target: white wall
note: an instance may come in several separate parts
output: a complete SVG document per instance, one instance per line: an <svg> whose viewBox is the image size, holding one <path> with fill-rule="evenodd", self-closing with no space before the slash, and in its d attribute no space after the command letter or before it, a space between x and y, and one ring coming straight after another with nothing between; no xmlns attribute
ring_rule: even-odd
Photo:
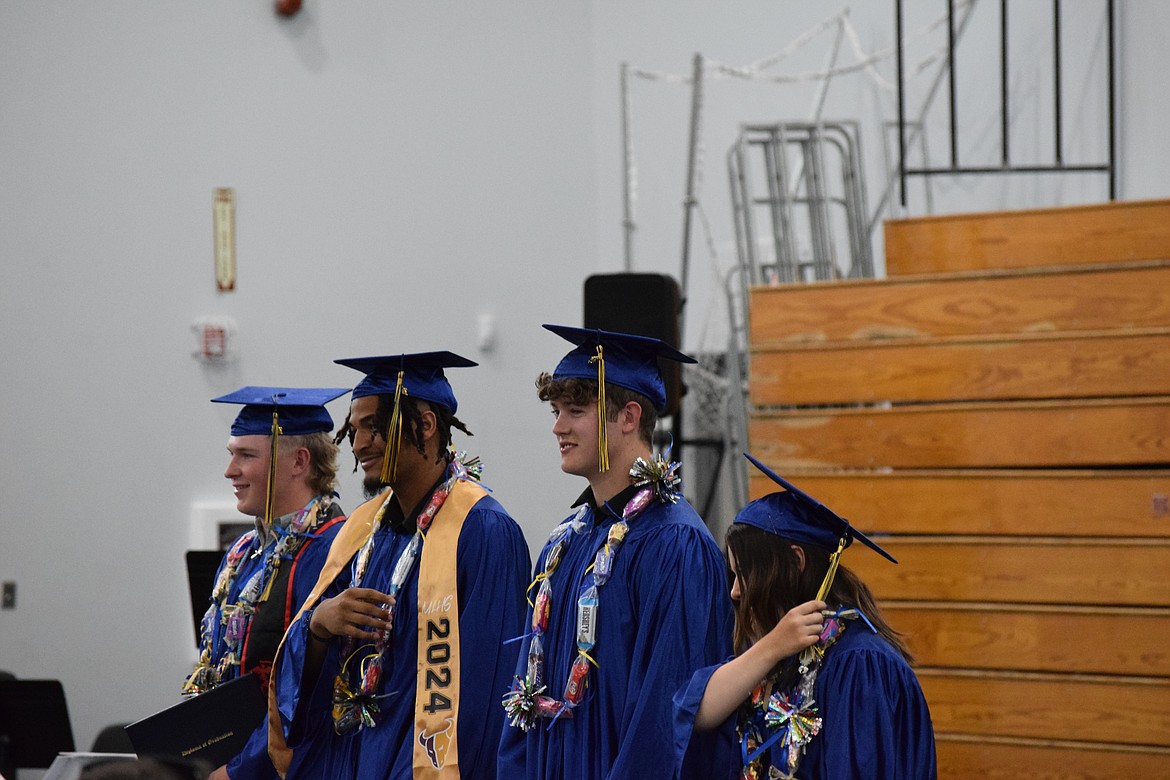
<svg viewBox="0 0 1170 780"><path fill-rule="evenodd" d="M487 480L532 536L559 517L580 488L560 472L532 379L565 351L540 322L579 322L582 277L594 269L594 205L588 11L540 3L310 3L291 23L277 19L268 2L222 2L0 3L0 245L4 384L0 579L18 582L18 607L0 614L0 665L23 677L59 677L64 681L79 743L87 745L102 724L136 718L173 701L194 654L182 562L192 501L230 499L223 448L234 411L206 400L243 384L352 385L361 375L331 363L335 357L452 348L482 362L475 371L451 372L464 419L477 436L459 441L485 458ZM211 247L211 191L225 185L237 190L238 291L215 293ZM239 323L239 361L228 369L209 369L193 361L190 322L205 314L231 315ZM481 355L475 347L476 322L482 312L498 320L499 348ZM342 497L348 509L361 500L351 476ZM345 400L330 407L340 422Z"/></svg>
<svg viewBox="0 0 1170 780"><path fill-rule="evenodd" d="M534 549L582 486L558 471L546 412L534 398L531 379L565 351L540 322L580 322L582 281L588 274L622 269L618 63L687 74L694 51L733 64L768 56L843 4L658 0L551 3L528 0L322 3L311 0L293 21L277 19L267 1L211 0L185 4L132 0L95 4L40 0L0 0L0 362L3 367L0 480L6 507L0 522L0 580L18 582L18 609L0 612L0 666L21 676L63 679L80 747L107 723L136 718L173 701L194 656L182 564L194 501L230 501L222 449L233 411L206 400L243 384L352 384L359 376L330 362L336 357L448 348L478 359L481 368L451 373L464 418L478 435L457 442L485 457L487 481L521 522ZM721 348L714 283L733 260L723 157L742 121L806 118L813 88L721 83L712 88L705 112L704 200L719 257L712 265L696 232L687 330L690 349ZM684 86L635 84L634 129L640 168L636 268L677 274L689 103ZM1170 29L1167 7L1156 0L1128 0L1123 13L1123 198L1166 197L1170 171L1160 143L1168 109L1156 92L1165 61L1156 31ZM238 291L216 294L212 272L211 203L213 187L237 190ZM229 315L239 322L239 361L216 370L192 361L190 323L201 315ZM874 116L882 99L860 78L835 84L826 116ZM866 46L880 49L894 38L888 5L867 3L852 16ZM495 351L478 352L474 336L480 314L495 316L500 338ZM1091 183L1057 193L1070 202L1102 199ZM342 498L348 509L359 501L355 479L347 475ZM790 69L816 69L824 54L814 50ZM1025 190L1010 206L1036 205ZM874 168L881 157L872 143L865 151ZM330 406L340 421L345 401Z"/></svg>

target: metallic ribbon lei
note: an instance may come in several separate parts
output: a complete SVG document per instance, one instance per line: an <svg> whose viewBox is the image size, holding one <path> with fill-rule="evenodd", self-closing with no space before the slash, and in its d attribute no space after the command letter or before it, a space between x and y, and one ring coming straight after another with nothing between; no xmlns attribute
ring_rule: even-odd
<svg viewBox="0 0 1170 780"><path fill-rule="evenodd" d="M274 525L270 528L278 539L261 567L241 589L234 604L227 604L227 597L235 583L239 566L256 537L256 531L252 530L242 536L229 551L217 578L211 597L212 603L202 619L200 635L200 655L195 668L181 688L186 697L203 693L236 676L241 660L242 646L257 604L267 600L276 569L282 558L291 556L328 513L331 497L317 496L295 515L285 530ZM228 650L216 664L211 663L221 638Z"/></svg>
<svg viewBox="0 0 1170 780"><path fill-rule="evenodd" d="M660 456L651 461L638 457L629 473L639 489L622 510L622 518L610 527L605 544L596 553L592 567L593 582L578 599L576 627L577 654L570 668L562 699L556 699L546 694L544 637L548 627L552 594L552 577L570 543L573 534L582 532L587 507L582 507L573 518L558 525L550 535L544 566L527 590L538 589L532 607L531 631L511 642L530 637L526 673L523 678L516 677L511 690L504 695L502 703L511 726L529 731L543 718L572 717L572 710L584 700L591 665L598 666L591 653L595 646L599 615L599 589L608 581L613 569L613 562L629 530L629 522L654 501L675 503L679 497L678 463L668 463Z"/></svg>
<svg viewBox="0 0 1170 780"><path fill-rule="evenodd" d="M379 700L395 694L376 694L383 672L385 651L390 641L391 629L362 644L352 637L346 637L341 646L342 663L334 682L332 714L336 733L344 734L362 727L371 728L377 725L376 716L380 711ZM427 505L416 518L416 531L397 559L392 570L389 595L397 597L411 571L425 539L426 533L457 480L479 481L483 466L478 458L467 459L466 453L451 454L445 482L433 492ZM370 535L355 557L353 567L352 587L360 587L373 551L375 534L393 495L389 490L372 523ZM346 670L352 660L361 652L370 649L360 662L360 681L356 687L350 683ZM390 611L392 624L397 605L382 605Z"/></svg>
<svg viewBox="0 0 1170 780"><path fill-rule="evenodd" d="M845 621L860 618L873 629L872 623L858 610L839 608L834 611L824 611L825 621L818 641L799 655L798 666L800 677L792 692L775 692L765 696L766 681L758 687L745 707L741 710L738 727L743 767L740 780L756 780L764 777L765 760L761 757L777 742L785 749L785 772L781 773L778 767L770 767L766 777L781 780L793 780L807 746L820 732L822 721L813 695L817 677L827 653L847 627ZM764 727L772 732L766 736L759 723L761 713Z"/></svg>

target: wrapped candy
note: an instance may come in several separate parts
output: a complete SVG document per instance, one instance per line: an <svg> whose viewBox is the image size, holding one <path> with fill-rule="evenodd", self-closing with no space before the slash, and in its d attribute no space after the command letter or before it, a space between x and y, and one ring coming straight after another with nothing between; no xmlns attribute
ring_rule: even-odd
<svg viewBox="0 0 1170 780"><path fill-rule="evenodd" d="M582 701L589 671L589 661L583 653L579 653L572 666L564 694L564 699L570 707L575 707Z"/></svg>
<svg viewBox="0 0 1170 780"><path fill-rule="evenodd" d="M577 624L577 646L580 651L587 652L595 646L597 613L599 605L598 590L596 585L592 585L581 595L578 601Z"/></svg>
<svg viewBox="0 0 1170 780"><path fill-rule="evenodd" d="M417 555L421 542L421 535L416 533L411 539L407 547L399 556L392 571L391 582L392 591L406 579L406 574L410 569Z"/></svg>
<svg viewBox="0 0 1170 780"><path fill-rule="evenodd" d="M841 620L837 619L826 619L823 624L819 638L819 642L823 644L830 644L836 640L842 631L843 624Z"/></svg>
<svg viewBox="0 0 1170 780"><path fill-rule="evenodd" d="M344 676L338 675L334 680L333 703L333 715L336 733L342 734L352 730L360 724L360 716L354 703L355 694L346 682Z"/></svg>
<svg viewBox="0 0 1170 780"><path fill-rule="evenodd" d="M448 490L445 486L434 492L427 506L419 515L416 521L417 528L425 532L429 527L438 511L448 495Z"/></svg>
<svg viewBox="0 0 1170 780"><path fill-rule="evenodd" d="M572 718L572 710L566 703L553 699L547 696L541 696L537 698L536 705L537 711L540 716L544 718Z"/></svg>
<svg viewBox="0 0 1170 780"><path fill-rule="evenodd" d="M566 539L562 538L555 544L551 547L545 558L544 569L545 573L550 573L554 571L559 563L561 555L566 546Z"/></svg>
<svg viewBox="0 0 1170 780"><path fill-rule="evenodd" d="M361 718L356 707L349 706L343 707L335 706L333 710L335 732L339 734L345 734L355 729L361 722Z"/></svg>
<svg viewBox="0 0 1170 780"><path fill-rule="evenodd" d="M384 602L381 606L387 613L390 625L378 635L378 640L377 644L383 647L390 644L393 627L393 605Z"/></svg>
<svg viewBox="0 0 1170 780"><path fill-rule="evenodd" d="M647 487L639 490L627 505L623 513L623 517L631 517L639 513L648 506L653 498L654 493L652 489Z"/></svg>
<svg viewBox="0 0 1170 780"><path fill-rule="evenodd" d="M235 609L229 615L225 614L226 620L225 633L224 638L230 647L236 647L245 634L248 624L247 616L243 609Z"/></svg>
<svg viewBox="0 0 1170 780"><path fill-rule="evenodd" d="M618 550L628 531L628 523L624 519L614 524L609 530L606 543L596 554L594 564L594 572L595 584L600 586L607 582L612 572L613 564Z"/></svg>
<svg viewBox="0 0 1170 780"><path fill-rule="evenodd" d="M541 583L533 606L532 625L533 632L543 632L547 629L551 605L551 584L549 578L544 578Z"/></svg>
<svg viewBox="0 0 1170 780"><path fill-rule="evenodd" d="M846 625L840 617L829 616L824 621L818 642L803 650L799 656L798 670L802 674L807 674L810 669L819 664L823 659L827 650L837 639L844 630Z"/></svg>
<svg viewBox="0 0 1170 780"><path fill-rule="evenodd" d="M589 505L583 504L577 511L571 519L561 525L566 525L574 532L580 533L587 525L587 519L590 509Z"/></svg>
<svg viewBox="0 0 1170 780"><path fill-rule="evenodd" d="M529 648L527 663L527 670L526 679L536 686L542 686L544 674L544 654L541 636L538 634L532 638Z"/></svg>
<svg viewBox="0 0 1170 780"><path fill-rule="evenodd" d="M628 522L623 520L611 526L607 536L607 545L614 546L620 545L626 536L629 528Z"/></svg>
<svg viewBox="0 0 1170 780"><path fill-rule="evenodd" d="M381 679L382 665L376 661L367 665L364 671L362 679L362 689L369 691L376 690ZM380 657L376 660L380 661Z"/></svg>
<svg viewBox="0 0 1170 780"><path fill-rule="evenodd" d="M614 558L614 550L607 542L597 553L595 557L593 570L594 580L597 585L603 585L608 579L612 571L612 566Z"/></svg>

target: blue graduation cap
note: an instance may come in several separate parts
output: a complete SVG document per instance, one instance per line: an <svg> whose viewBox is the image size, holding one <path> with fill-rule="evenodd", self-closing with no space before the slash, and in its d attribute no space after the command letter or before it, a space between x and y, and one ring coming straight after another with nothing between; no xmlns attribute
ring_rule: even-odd
<svg viewBox="0 0 1170 780"><path fill-rule="evenodd" d="M353 390L352 399L375 395L392 395L394 399L386 440L386 450L381 478L383 483L389 482L395 474L401 442L401 399L403 395L444 407L454 414L457 410L457 401L444 372L444 368L475 367L478 363L448 351L339 359L333 362L362 372L367 375Z"/></svg>
<svg viewBox="0 0 1170 780"><path fill-rule="evenodd" d="M609 470L606 422L605 384L609 383L638 393L648 398L660 414L666 407L666 389L658 364L659 358L685 363L697 363L695 359L675 349L658 338L586 328L546 324L542 327L577 345L558 364L552 375L555 380L577 378L597 381L598 387L598 468L601 473Z"/></svg>
<svg viewBox="0 0 1170 780"><path fill-rule="evenodd" d="M302 435L333 430L333 422L324 404L348 392L348 388L301 388L246 386L231 393L210 400L214 402L244 405L231 427L231 436L254 435L268 435L273 433L274 415L279 419L280 433L287 435Z"/></svg>
<svg viewBox="0 0 1170 780"><path fill-rule="evenodd" d="M324 404L348 392L348 388L301 388L246 386L231 393L210 400L216 403L227 403L244 405L231 426L231 436L260 435L271 435L270 454L264 522L271 523L274 500L274 486L278 452L278 440L280 435L304 435L332 430L333 422Z"/></svg>
<svg viewBox="0 0 1170 780"><path fill-rule="evenodd" d="M666 388L658 366L658 357L684 363L698 363L695 359L675 349L657 338L593 329L544 324L543 327L577 346L559 362L553 373L553 379L575 378L596 380L616 385L644 395L652 401L659 412L666 408Z"/></svg>
<svg viewBox="0 0 1170 780"><path fill-rule="evenodd" d="M400 385L402 394L446 407L454 414L457 410L457 401L451 387L444 374L443 368L476 367L478 363L448 351L437 351L422 353L340 359L333 362L362 372L367 376L354 388L352 397L355 399L371 395L395 395Z"/></svg>
<svg viewBox="0 0 1170 780"><path fill-rule="evenodd" d="M813 544L832 552L849 546L855 538L893 563L898 563L895 559L863 533L823 504L782 478L750 454L744 453L745 457L763 473L783 488L784 492L772 493L747 504L737 515L734 522L750 525L770 533L795 541Z"/></svg>

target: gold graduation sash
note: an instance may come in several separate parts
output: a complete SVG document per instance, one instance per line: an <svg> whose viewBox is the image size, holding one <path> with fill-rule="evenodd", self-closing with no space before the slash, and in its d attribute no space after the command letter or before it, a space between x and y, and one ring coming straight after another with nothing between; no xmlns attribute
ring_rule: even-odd
<svg viewBox="0 0 1170 780"><path fill-rule="evenodd" d="M457 480L429 528L420 557L417 606L418 650L413 757L414 777L447 780L459 779L457 733L459 705L460 656L456 559L459 535L469 510L488 493L483 487L465 480ZM316 603L335 578L362 546L374 530L373 519L387 497L385 491L354 511L333 541L326 563L310 595L298 611L297 618ZM283 727L277 707L273 674L269 689L269 754L278 773L284 778L293 754L283 738Z"/></svg>
<svg viewBox="0 0 1170 780"><path fill-rule="evenodd" d="M469 511L486 494L486 490L477 484L459 480L454 485L427 532L421 555L418 584L417 647L418 665L415 703L413 775L416 780L458 780L458 728L461 655L460 651L457 573L457 551L460 532Z"/></svg>

